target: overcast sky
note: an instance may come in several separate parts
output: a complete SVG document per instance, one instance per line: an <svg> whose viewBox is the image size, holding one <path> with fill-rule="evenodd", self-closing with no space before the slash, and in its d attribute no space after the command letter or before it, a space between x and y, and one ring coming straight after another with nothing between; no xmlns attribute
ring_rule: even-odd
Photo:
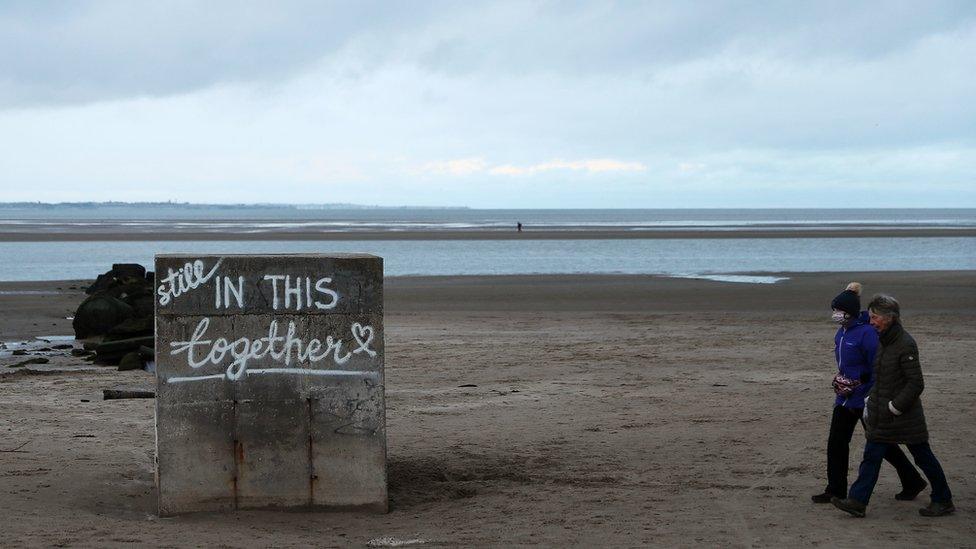
<svg viewBox="0 0 976 549"><path fill-rule="evenodd" d="M348 2L2 2L0 14L0 201L173 200L199 202L263 202L502 207L841 207L976 206L976 2L926 2Z"/></svg>

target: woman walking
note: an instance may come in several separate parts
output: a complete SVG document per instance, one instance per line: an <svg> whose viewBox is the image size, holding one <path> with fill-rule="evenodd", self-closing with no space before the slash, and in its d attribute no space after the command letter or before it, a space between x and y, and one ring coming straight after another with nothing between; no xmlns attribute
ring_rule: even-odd
<svg viewBox="0 0 976 549"><path fill-rule="evenodd" d="M881 348L875 363L876 381L867 399L865 410L866 443L858 477L850 489L849 498L834 497L831 502L840 509L857 517L864 517L866 507L878 478L882 457L887 457L889 451L898 444L906 444L916 463L932 485L931 503L918 511L923 516L931 517L946 515L954 512L952 497L943 469L928 444L928 433L920 396L924 386L916 342L900 324L900 306L894 298L884 295L876 295L869 305L870 323L880 334Z"/></svg>
<svg viewBox="0 0 976 549"><path fill-rule="evenodd" d="M815 503L830 503L833 497L843 499L847 497L847 481L849 466L849 446L857 423L861 420L865 399L874 382L872 367L878 347L879 337L876 331L869 323L868 311L860 311L860 284L852 281L846 289L834 298L831 303L833 321L840 325L835 335L835 355L838 371L833 381L833 386L836 394L827 445L827 486L824 492L813 495L811 499ZM884 459L893 465L898 473L903 489L895 497L900 500L911 500L926 487L926 483L897 445L891 445L884 454Z"/></svg>

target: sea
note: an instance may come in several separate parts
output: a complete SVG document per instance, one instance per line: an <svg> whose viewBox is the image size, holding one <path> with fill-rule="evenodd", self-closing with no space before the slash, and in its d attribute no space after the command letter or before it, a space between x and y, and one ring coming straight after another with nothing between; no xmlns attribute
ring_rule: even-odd
<svg viewBox="0 0 976 549"><path fill-rule="evenodd" d="M131 205L127 204L55 205L0 205L0 281L90 279L107 270L112 263L140 263L151 269L156 253L235 254L362 252L383 256L386 276L561 274L647 274L749 283L774 283L801 272L976 270L976 236L952 236L953 230L976 228L976 209L752 209L488 210L457 208L373 208L338 206L207 206L176 204ZM495 239L453 240L437 239L438 231L515 231L515 223L523 223L526 231L541 230L565 232L565 238L502 240ZM660 231L696 229L700 238L674 238L580 239L577 231ZM351 233L342 240L290 240L282 232L308 232ZM213 233L213 240L153 240L153 234ZM757 228L782 233L780 238L734 238L730 232ZM858 230L857 238L789 236L813 229L822 232ZM141 241L98 240L98 233L138 232ZM356 231L389 233L390 239L355 240ZM397 240L397 232L429 232L428 240ZM942 229L940 236L911 236L913 229ZM245 233L255 240L221 240L225 232ZM23 241L9 234L44 234L45 241ZM85 233L85 241L59 240L75 233ZM905 236L891 236L891 229L904 229ZM885 236L870 236L878 229L886 229Z"/></svg>

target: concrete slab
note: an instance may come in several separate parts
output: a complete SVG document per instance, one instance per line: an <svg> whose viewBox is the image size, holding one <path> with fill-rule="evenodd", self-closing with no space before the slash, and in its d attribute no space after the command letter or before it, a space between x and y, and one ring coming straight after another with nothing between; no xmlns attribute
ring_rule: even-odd
<svg viewBox="0 0 976 549"><path fill-rule="evenodd" d="M157 484L159 495L159 514L163 516L186 512L231 510L236 507L235 489L236 467L234 449L234 405L232 401L180 403L161 403L157 398L156 416L157 432Z"/></svg>
<svg viewBox="0 0 976 549"><path fill-rule="evenodd" d="M160 514L262 507L321 507L387 510L382 271L382 258L365 255L186 256L161 254L156 261L157 476Z"/></svg>

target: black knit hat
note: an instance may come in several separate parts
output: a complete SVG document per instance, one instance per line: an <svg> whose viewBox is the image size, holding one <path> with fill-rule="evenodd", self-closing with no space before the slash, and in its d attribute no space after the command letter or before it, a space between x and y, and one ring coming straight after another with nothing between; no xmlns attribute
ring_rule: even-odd
<svg viewBox="0 0 976 549"><path fill-rule="evenodd" d="M860 310L860 301L859 297L861 289L861 285L856 282L851 282L846 289L836 296L831 303L831 308L843 311L847 313L852 317L858 317Z"/></svg>

